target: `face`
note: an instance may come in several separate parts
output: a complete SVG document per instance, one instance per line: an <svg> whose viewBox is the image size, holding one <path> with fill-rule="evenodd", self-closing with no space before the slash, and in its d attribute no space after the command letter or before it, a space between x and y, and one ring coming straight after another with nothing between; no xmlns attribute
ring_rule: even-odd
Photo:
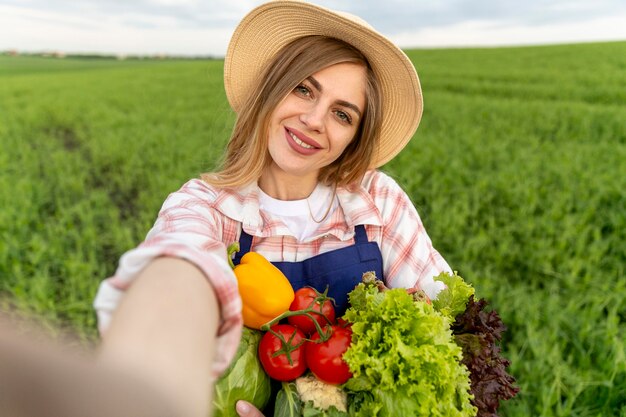
<svg viewBox="0 0 626 417"><path fill-rule="evenodd" d="M350 63L340 63L320 70L301 82L277 107L271 116L268 143L269 152L273 161L268 175L296 177L300 180L310 180L316 182L320 169L330 164L340 156L356 134L365 108L366 69L361 65Z"/></svg>

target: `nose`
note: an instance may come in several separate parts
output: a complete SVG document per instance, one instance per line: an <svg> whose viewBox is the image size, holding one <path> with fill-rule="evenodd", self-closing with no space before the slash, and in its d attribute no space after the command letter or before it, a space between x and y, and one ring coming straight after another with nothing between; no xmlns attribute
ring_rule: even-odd
<svg viewBox="0 0 626 417"><path fill-rule="evenodd" d="M300 117L300 121L306 126L310 129L319 132L323 132L324 128L324 122L325 112L323 107L318 103L312 104L301 112Z"/></svg>

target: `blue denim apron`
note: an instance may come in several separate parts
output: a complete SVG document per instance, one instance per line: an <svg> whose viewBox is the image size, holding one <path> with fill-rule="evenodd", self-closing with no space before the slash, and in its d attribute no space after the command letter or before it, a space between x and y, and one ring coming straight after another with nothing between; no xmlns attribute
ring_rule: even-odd
<svg viewBox="0 0 626 417"><path fill-rule="evenodd" d="M328 295L335 300L337 317L342 316L348 306L348 294L361 280L363 273L370 271L374 271L379 279L382 279L382 255L377 243L368 241L364 225L356 225L355 230L355 243L347 247L320 254L300 262L271 262L287 277L295 291L305 286L311 286L323 293L328 285L329 290ZM240 238L240 251L236 253L233 261L235 265L239 264L242 256L251 250L252 236L242 230Z"/></svg>

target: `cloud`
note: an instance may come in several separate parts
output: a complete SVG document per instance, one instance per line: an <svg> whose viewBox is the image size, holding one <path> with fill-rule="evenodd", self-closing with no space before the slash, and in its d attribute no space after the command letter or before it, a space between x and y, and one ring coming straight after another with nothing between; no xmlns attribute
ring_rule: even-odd
<svg viewBox="0 0 626 417"><path fill-rule="evenodd" d="M180 27L186 27L193 26L204 29L211 29L217 27L234 27L239 19L251 8L255 2L218 0L203 1L199 0L54 0L0 0L0 5L11 6L15 9L21 9L25 11L41 12L53 15L80 16L93 20L102 18L117 19L123 22L131 22L156 19L161 20L166 19L170 22L175 22Z"/></svg>
<svg viewBox="0 0 626 417"><path fill-rule="evenodd" d="M351 1L342 4L350 12L366 18L373 26L384 33L393 34L411 29L433 28L475 21L490 22L506 22L515 26L524 26L581 22L586 20L618 14L626 15L626 3L621 0L553 0L549 1L541 0L477 0L473 1L465 0L432 1L420 0L388 0L386 1ZM324 1L328 6L332 6L333 1Z"/></svg>
<svg viewBox="0 0 626 417"><path fill-rule="evenodd" d="M147 53L163 53L193 55L223 55L236 24L246 13L264 0L0 0L0 50L11 48L26 50L60 50L68 52ZM514 0L384 0L347 0L340 3L335 0L317 0L318 4L356 14L402 46L409 47L448 45L488 45L499 39L499 44L544 43L591 40L626 39L626 3L622 0Z"/></svg>
<svg viewBox="0 0 626 417"><path fill-rule="evenodd" d="M75 53L134 54L141 55L156 54L201 55L222 55L232 31L230 28L218 28L200 29L192 25L183 28L176 19L169 16L131 14L115 17L104 15L97 19L87 16L82 16L46 11L39 11L27 13L20 9L16 10L5 6L0 6L0 15L12 17L5 22L0 22L0 49L14 49L32 51L58 50ZM6 37L3 33L11 34Z"/></svg>
<svg viewBox="0 0 626 417"><path fill-rule="evenodd" d="M400 32L394 35L390 35L390 39L399 46L406 48L418 46L423 47L460 47L481 46L532 45L550 43L567 43L616 40L626 40L626 28L624 24L626 20L626 15L613 17L604 17L578 22L572 22L541 24L535 23L520 24L511 22L495 22L491 20L476 20L466 21L445 26L436 26Z"/></svg>

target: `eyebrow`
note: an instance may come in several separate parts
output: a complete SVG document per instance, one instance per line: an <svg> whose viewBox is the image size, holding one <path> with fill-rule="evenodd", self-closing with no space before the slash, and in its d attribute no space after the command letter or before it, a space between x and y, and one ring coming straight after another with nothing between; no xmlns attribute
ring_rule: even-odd
<svg viewBox="0 0 626 417"><path fill-rule="evenodd" d="M352 103L348 102L344 100L337 100L337 104L351 109L357 113L360 119L362 116L362 114L360 110L357 106ZM321 84L312 76L308 76L310 77L307 77L307 81L309 81L320 93L323 92L323 88Z"/></svg>

